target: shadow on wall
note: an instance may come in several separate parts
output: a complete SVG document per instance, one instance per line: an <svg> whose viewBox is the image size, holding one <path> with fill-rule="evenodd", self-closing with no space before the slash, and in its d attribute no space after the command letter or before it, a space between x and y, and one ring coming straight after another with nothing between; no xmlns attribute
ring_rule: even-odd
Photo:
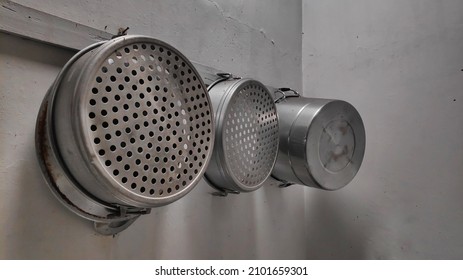
<svg viewBox="0 0 463 280"><path fill-rule="evenodd" d="M186 197L161 210L170 214L159 215L156 220L157 228L154 233L153 244L164 244L158 247L156 258L187 259L249 259L256 258L256 240L254 234L255 227L251 221L256 220L255 213L247 206L253 202L253 197L240 197L236 195L230 195L226 197L211 196L212 189L203 181Z"/></svg>
<svg viewBox="0 0 463 280"><path fill-rule="evenodd" d="M312 189L306 191L306 212L307 256L308 259L367 259L369 237L371 233L365 225L359 220L359 216L351 216L359 209L345 209L348 208L356 208L356 201L350 201L349 197L344 194L350 190L340 190L335 193Z"/></svg>
<svg viewBox="0 0 463 280"><path fill-rule="evenodd" d="M70 230L73 230L71 224L76 224L80 225L84 224L84 220L75 215L66 209L56 200L48 189L45 182L41 177L40 168L35 158L35 148L32 140L25 148L31 156L30 160L24 161L18 167L18 181L14 204L15 209L11 209L9 214L11 227L9 231L11 234L7 241L5 256L8 259L21 259L54 258L62 257L69 258L73 258L74 253L65 251L67 242L72 244L73 240L68 239ZM56 244L56 246L50 246L50 241ZM90 223L86 223L88 226L87 230L90 230Z"/></svg>

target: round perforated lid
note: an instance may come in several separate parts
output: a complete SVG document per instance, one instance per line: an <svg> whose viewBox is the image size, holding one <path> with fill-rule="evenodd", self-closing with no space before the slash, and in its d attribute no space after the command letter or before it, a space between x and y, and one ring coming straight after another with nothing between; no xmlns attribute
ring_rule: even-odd
<svg viewBox="0 0 463 280"><path fill-rule="evenodd" d="M223 103L220 107L225 109L220 110L214 106L216 113L222 115L221 122L218 126L221 142L216 144L222 146L216 149L216 153L223 153L221 166L226 172L221 172L231 179L233 185L219 185L220 180L214 177L214 169L207 173L209 179L222 188L240 191L252 191L260 187L269 176L275 163L278 150L278 121L275 104L272 97L264 85L254 80L245 79L235 82L227 82L223 85L218 85L216 91L221 92L220 87L229 86L227 98L221 99ZM220 94L211 94L211 99L220 98Z"/></svg>
<svg viewBox="0 0 463 280"><path fill-rule="evenodd" d="M88 76L81 108L81 125L85 135L90 155L96 158L101 171L105 173L115 186L135 195L136 199L149 203L150 200L171 197L195 185L203 173L209 159L213 144L213 121L209 98L200 77L189 61L175 49L168 45L159 41L141 38L118 43L106 48L94 64L96 70Z"/></svg>
<svg viewBox="0 0 463 280"><path fill-rule="evenodd" d="M225 157L232 174L237 181L248 187L252 187L261 184L268 176L271 172L277 152L278 144L278 128L277 117L274 103L271 97L263 87L254 83L250 83L245 86L235 93L229 103L224 122L223 132L224 148Z"/></svg>

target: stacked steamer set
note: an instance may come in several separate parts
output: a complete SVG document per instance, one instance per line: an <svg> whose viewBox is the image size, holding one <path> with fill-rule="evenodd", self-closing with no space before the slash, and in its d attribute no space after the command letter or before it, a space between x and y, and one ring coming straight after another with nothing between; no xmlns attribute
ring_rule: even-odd
<svg viewBox="0 0 463 280"><path fill-rule="evenodd" d="M365 146L365 132L360 116L353 106L345 101L304 98L287 89L279 89L273 96L264 85L256 80L236 78L224 74L207 88L194 66L183 54L165 42L146 36L123 36L92 45L78 52L62 69L43 100L37 120L36 131L36 150L43 174L53 194L69 209L80 216L94 222L95 230L101 234L112 235L124 230L141 215L150 213L151 208L162 206L180 199L193 189L203 177L214 188L224 194L256 191L271 175L283 185L299 184L330 190L339 189L351 181L361 165Z"/></svg>

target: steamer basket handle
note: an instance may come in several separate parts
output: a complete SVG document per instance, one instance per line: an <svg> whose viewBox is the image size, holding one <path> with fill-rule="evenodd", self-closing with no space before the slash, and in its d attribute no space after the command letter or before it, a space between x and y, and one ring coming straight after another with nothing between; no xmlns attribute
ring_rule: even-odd
<svg viewBox="0 0 463 280"><path fill-rule="evenodd" d="M214 87L217 84L224 81L234 79L241 79L241 77L237 77L230 73L216 73L216 77L217 76L219 77L214 81L207 87L207 91L208 91Z"/></svg>
<svg viewBox="0 0 463 280"><path fill-rule="evenodd" d="M300 97L300 95L297 91L290 88L279 88L273 93L275 94L280 93L282 96L279 97L274 100L274 103L278 103L286 99L286 98L295 97ZM291 95L287 95L286 92L290 92L293 94Z"/></svg>
<svg viewBox="0 0 463 280"><path fill-rule="evenodd" d="M114 204L118 211L113 214L113 219L109 222L94 222L94 230L103 235L115 235L129 227L139 216L151 213L151 208L129 208L125 206L119 205Z"/></svg>

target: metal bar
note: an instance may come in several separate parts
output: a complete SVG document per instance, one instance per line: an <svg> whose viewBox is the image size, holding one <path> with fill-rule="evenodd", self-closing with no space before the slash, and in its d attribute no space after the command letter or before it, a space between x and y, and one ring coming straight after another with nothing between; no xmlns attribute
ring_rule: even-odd
<svg viewBox="0 0 463 280"><path fill-rule="evenodd" d="M87 46L99 41L111 39L115 34L110 33L87 26L44 12L12 2L8 0L0 0L0 32L6 33L30 39L52 45L77 51ZM217 69L192 61L193 64L203 79L206 85L208 85L217 79L216 73L225 72L222 70Z"/></svg>
<svg viewBox="0 0 463 280"><path fill-rule="evenodd" d="M45 43L74 50L79 50L96 42L110 39L113 35L109 33L86 26L46 13L6 0L0 0L0 31L7 33L16 35Z"/></svg>

